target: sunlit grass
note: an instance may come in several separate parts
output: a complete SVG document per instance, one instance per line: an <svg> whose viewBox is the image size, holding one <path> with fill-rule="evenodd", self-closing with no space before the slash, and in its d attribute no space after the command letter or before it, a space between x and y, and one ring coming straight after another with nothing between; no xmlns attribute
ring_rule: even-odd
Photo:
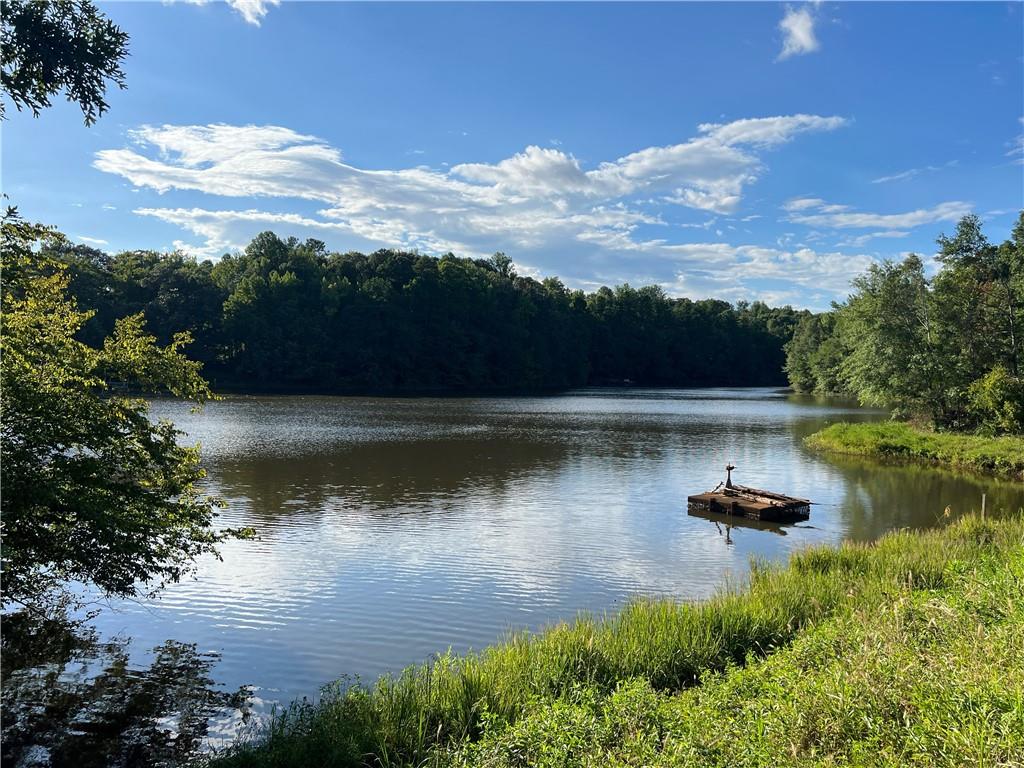
<svg viewBox="0 0 1024 768"><path fill-rule="evenodd" d="M771 766L1024 766L1024 526L1021 521L982 523L975 517L953 527L948 534L890 537L869 557L822 558L819 552L801 562L805 569L870 574L876 589L848 602L829 619L804 629L791 644L772 655L706 678L700 686L678 693L659 691L642 677L625 680L611 694L583 685L556 699L534 699L514 724L489 721L481 738L437 756L435 764L482 767L669 766L736 768ZM940 576L934 569L938 562L919 548L952 549ZM923 564L929 570L919 578L911 573Z"/></svg>
<svg viewBox="0 0 1024 768"><path fill-rule="evenodd" d="M1011 436L989 437L951 433L936 433L897 422L878 423L842 423L834 424L806 438L806 445L815 449L847 454L927 461L956 468L990 472L1018 478L1024 477L1024 438Z"/></svg>
<svg viewBox="0 0 1024 768"><path fill-rule="evenodd" d="M597 708L631 706L624 695L654 696L662 703L693 694L711 680L718 690L743 667L790 647L794 640L829 630L836 621L852 622L861 610L866 620L876 611L892 611L891 601L956 587L972 565L1013 550L1019 554L1024 525L1019 519L996 522L969 518L941 532L889 534L874 545L846 544L838 548L818 547L798 552L784 569L756 564L747 585L728 589L709 601L691 604L660 600L637 601L615 616L602 619L584 617L537 634L517 634L479 653L462 656L447 655L367 687L328 688L319 704L296 704L280 713L259 735L218 760L220 765L275 766L417 765L482 760L485 764L534 765L510 758L503 737L560 708L583 706L574 697L590 697ZM740 710L750 702L720 694L722 708ZM834 684L856 690L859 680L842 681L841 674ZM483 738L482 746L457 754L451 752ZM624 680L631 694L622 694Z"/></svg>

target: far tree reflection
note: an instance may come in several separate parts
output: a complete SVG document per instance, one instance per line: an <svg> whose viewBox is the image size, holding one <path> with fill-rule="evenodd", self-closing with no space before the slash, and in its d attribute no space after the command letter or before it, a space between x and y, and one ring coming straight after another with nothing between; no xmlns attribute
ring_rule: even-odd
<svg viewBox="0 0 1024 768"><path fill-rule="evenodd" d="M154 649L146 667L129 661L128 642L99 640L93 631L56 622L33 620L23 613L3 617L2 761L5 766L73 766L77 768L182 765L195 756L208 732L210 719L246 720L248 691L244 688L232 693L217 689L209 673L217 655L199 652L195 646L169 640Z"/></svg>

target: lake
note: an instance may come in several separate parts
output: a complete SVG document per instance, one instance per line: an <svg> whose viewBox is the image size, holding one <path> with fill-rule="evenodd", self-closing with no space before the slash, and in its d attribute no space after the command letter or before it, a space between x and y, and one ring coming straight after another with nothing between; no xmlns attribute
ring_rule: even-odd
<svg viewBox="0 0 1024 768"><path fill-rule="evenodd" d="M643 390L593 389L552 396L466 399L402 399L315 397L230 397L193 414L186 403L155 401L152 414L172 420L202 447L210 491L228 501L220 523L256 527L258 539L224 544L222 560L203 559L196 579L170 586L159 600L114 603L95 620L101 635L129 638L137 660L146 659L145 651L171 639L219 655L209 674L228 689L251 684L257 713L296 697L315 697L320 686L342 676L374 678L449 649L459 652L493 643L510 629L537 629L580 613L614 611L638 594L698 599L745 575L752 556L781 561L793 550L814 543L873 539L891 528L936 526L948 506L954 516L978 507L985 492L989 511L1024 506L1022 485L914 466L885 466L863 460L818 455L803 448L802 438L836 420L883 420L885 413L770 389ZM686 497L723 481L725 463L735 463L734 481L814 500L810 522L786 527L727 527L686 513Z"/></svg>

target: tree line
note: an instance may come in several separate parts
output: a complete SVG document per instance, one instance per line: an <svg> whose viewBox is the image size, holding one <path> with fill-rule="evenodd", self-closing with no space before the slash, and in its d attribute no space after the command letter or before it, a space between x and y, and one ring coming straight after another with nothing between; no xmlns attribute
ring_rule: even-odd
<svg viewBox="0 0 1024 768"><path fill-rule="evenodd" d="M985 237L979 217L969 214L959 222L953 235L938 237L937 269L930 278L924 260L913 253L899 263L887 262L870 267L866 273L853 281L853 293L829 312L801 318L786 349L786 370L792 385L797 391L854 394L863 404L892 407L897 416L926 419L937 429L1012 434L1024 431L1024 380L1020 377L1024 347L1024 216L1021 212L1008 240L996 246Z"/></svg>
<svg viewBox="0 0 1024 768"><path fill-rule="evenodd" d="M659 286L602 288L592 293L569 289L557 278L536 279L517 275L511 259L500 252L487 260L380 250L371 254L330 252L320 240L283 239L264 231L240 253L225 256L215 263L176 253L133 251L111 254L56 238L44 246L45 254L69 265L70 288L81 307L96 310L79 335L86 344L101 345L120 317L143 313L147 329L164 345L184 330L193 337L188 356L204 363L204 375L217 387L233 389L342 392L474 392L561 389L578 386L629 383L642 386L785 385L784 347L805 312L753 303L669 298Z"/></svg>

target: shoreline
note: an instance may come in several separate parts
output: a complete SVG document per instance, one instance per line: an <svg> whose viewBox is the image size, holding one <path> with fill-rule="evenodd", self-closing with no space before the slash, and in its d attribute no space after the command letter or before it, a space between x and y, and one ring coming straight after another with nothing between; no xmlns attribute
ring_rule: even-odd
<svg viewBox="0 0 1024 768"><path fill-rule="evenodd" d="M1024 439L1015 436L989 437L966 434L932 432L899 422L840 422L831 425L805 438L804 443L811 449L828 453L864 456L878 459L917 463L1015 480L1024 480Z"/></svg>

